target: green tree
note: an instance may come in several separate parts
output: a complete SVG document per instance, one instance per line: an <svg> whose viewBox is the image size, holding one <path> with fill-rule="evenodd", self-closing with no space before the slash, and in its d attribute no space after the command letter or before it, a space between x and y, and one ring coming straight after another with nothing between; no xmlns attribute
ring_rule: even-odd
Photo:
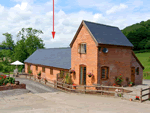
<svg viewBox="0 0 150 113"><path fill-rule="evenodd" d="M18 32L17 37L21 37L24 41L25 38L24 44L25 43L26 47L26 51L27 51L29 57L35 50L36 52L37 47L40 48L44 48L44 44L42 39L40 38L39 37L40 34L42 34L44 33L40 30L38 30L30 28L22 28L21 32L20 30L19 33Z"/></svg>

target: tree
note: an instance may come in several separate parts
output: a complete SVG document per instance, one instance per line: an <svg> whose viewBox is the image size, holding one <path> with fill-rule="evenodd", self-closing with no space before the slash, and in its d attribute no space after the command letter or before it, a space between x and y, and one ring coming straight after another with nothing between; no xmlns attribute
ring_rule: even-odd
<svg viewBox="0 0 150 113"><path fill-rule="evenodd" d="M44 44L42 39L40 38L39 37L40 34L42 34L44 33L40 30L38 30L30 28L22 28L21 32L20 30L19 33L18 32L17 37L22 37L20 38L25 39L26 50L27 50L28 55L31 55L35 50L36 52L37 47L40 48L44 48Z"/></svg>
<svg viewBox="0 0 150 113"><path fill-rule="evenodd" d="M15 45L13 39L12 40L12 35L9 33L3 33L3 34L6 38L6 40L2 42L1 47L3 47L3 50L1 51L4 58L5 57L6 58L7 56L7 59L11 60L15 58L13 57Z"/></svg>

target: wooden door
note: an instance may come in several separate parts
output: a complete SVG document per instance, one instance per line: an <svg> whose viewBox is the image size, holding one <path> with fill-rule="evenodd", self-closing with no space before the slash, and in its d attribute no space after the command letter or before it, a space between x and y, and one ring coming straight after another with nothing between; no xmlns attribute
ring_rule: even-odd
<svg viewBox="0 0 150 113"><path fill-rule="evenodd" d="M135 67L131 67L131 82L135 83Z"/></svg>
<svg viewBox="0 0 150 113"><path fill-rule="evenodd" d="M80 79L79 82L80 80L80 85L86 85L86 66L82 65L80 67Z"/></svg>

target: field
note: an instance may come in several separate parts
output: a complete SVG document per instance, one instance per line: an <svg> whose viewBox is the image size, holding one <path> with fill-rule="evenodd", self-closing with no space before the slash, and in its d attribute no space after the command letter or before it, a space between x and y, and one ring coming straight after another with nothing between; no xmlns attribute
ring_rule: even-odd
<svg viewBox="0 0 150 113"><path fill-rule="evenodd" d="M143 75L144 79L150 79L150 52L147 52L143 53L137 53L136 55L144 67L145 69L143 71Z"/></svg>

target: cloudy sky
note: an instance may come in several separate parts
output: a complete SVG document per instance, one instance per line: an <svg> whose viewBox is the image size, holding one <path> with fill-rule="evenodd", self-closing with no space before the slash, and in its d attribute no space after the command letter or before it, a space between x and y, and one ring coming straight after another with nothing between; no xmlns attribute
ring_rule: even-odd
<svg viewBox="0 0 150 113"><path fill-rule="evenodd" d="M78 28L82 20L86 20L100 23L119 27L121 29L125 28L127 26L143 21L150 19L150 10L149 3L150 5L150 0L55 0L55 28L56 34L54 39L52 38L52 34L51 34L53 27L52 28L53 19L52 21L53 11L52 13L53 8L52 4L53 4L52 0L0 0L0 42L2 42L6 38L1 34L7 32L12 34L15 41L15 43L17 39L16 35L21 28L25 28L32 27L32 28L41 30L45 33L44 34L39 36L44 40L45 46L46 48L61 47L68 47Z"/></svg>

